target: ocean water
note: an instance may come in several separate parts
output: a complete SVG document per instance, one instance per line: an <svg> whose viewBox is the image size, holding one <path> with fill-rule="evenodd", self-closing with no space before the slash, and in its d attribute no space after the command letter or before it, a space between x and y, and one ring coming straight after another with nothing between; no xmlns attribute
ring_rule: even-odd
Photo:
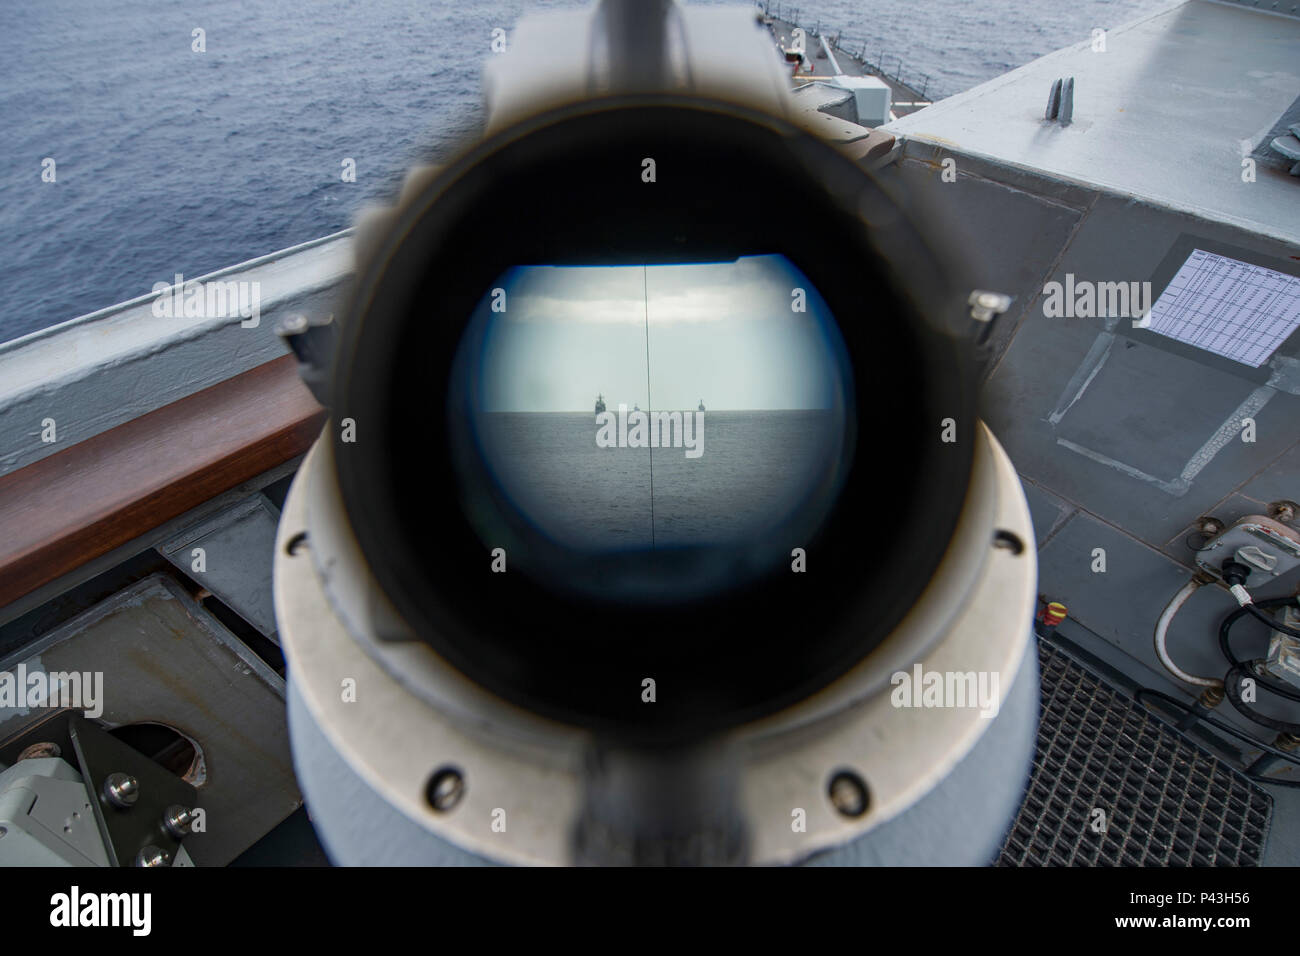
<svg viewBox="0 0 1300 956"><path fill-rule="evenodd" d="M569 0L436 3L431 0L195 0L45 0L6 4L0 17L0 279L0 342L139 295L179 272L191 277L345 228L364 201L390 195L411 163L450 150L478 130L481 101L479 71L494 28L509 28L524 10L577 5ZM1050 51L1164 6L1166 0L989 0L877 0L802 0L799 18L865 41L891 65L901 57L906 74L929 73L931 96L950 95ZM356 160L357 182L345 184L339 176L344 158ZM193 30L205 30L206 53L192 52ZM41 181L46 159L54 159L55 183Z"/></svg>
<svg viewBox="0 0 1300 956"><path fill-rule="evenodd" d="M784 520L796 515L811 527L819 523L830 500L824 491L833 481L841 454L842 416L822 410L684 412L704 427L690 435L699 457L688 457L686 443L676 448L599 447L594 413L489 413L478 416L480 443L499 483L536 528L559 543L575 549L612 552L688 546L737 546L762 538Z"/></svg>

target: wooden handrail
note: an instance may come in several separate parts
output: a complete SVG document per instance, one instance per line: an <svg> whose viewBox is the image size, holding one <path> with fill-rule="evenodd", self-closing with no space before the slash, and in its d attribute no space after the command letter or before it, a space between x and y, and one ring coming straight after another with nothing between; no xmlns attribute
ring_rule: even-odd
<svg viewBox="0 0 1300 956"><path fill-rule="evenodd" d="M0 606L4 606L90 561L140 536L212 498L305 452L318 434L326 414L299 379L293 356L283 356L97 435L0 478Z"/></svg>

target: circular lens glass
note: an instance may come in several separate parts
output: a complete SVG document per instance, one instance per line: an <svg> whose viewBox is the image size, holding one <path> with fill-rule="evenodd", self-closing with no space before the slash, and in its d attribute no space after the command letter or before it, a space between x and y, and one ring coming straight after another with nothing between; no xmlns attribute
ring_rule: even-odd
<svg viewBox="0 0 1300 956"><path fill-rule="evenodd" d="M884 191L845 155L780 121L727 104L653 96L574 105L500 132L409 193L360 267L331 385L331 407L356 433L334 429L333 458L347 517L374 578L405 626L463 674L512 703L575 725L639 740L685 739L768 714L819 689L863 659L909 610L947 549L969 479L974 422L971 382L956 337L936 317L959 314L966 298ZM660 689L654 708L645 705L640 688L651 677ZM940 422L955 422L956 441L943 441ZM647 157L656 163L657 178L642 178Z"/></svg>
<svg viewBox="0 0 1300 956"><path fill-rule="evenodd" d="M552 584L615 599L687 599L736 586L792 557L790 543L807 541L832 507L846 470L852 383L843 342L825 301L804 275L783 255L755 255L724 262L595 266L523 266L506 270L483 297L460 345L452 387L467 393L449 406L470 410L472 446L456 453L478 455L483 468L462 471L474 525L489 546L523 534L534 544L521 550L527 572ZM472 482L488 474L501 507L490 506Z"/></svg>

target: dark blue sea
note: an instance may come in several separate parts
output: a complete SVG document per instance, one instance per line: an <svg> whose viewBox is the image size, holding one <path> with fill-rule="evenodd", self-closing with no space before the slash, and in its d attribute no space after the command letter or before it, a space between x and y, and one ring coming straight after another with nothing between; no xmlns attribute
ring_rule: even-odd
<svg viewBox="0 0 1300 956"><path fill-rule="evenodd" d="M525 4L519 0L450 3L427 0L44 0L6 3L0 16L0 320L0 342L148 292L178 271L191 277L345 228L363 202L390 194L412 162L444 151L473 133L480 120L479 70L495 27L510 28L524 9L576 5L565 0ZM836 28L903 62L906 73L930 73L930 95L951 95L1065 45L1164 6L1164 0L992 0L878 0L801 0L801 22ZM340 181L345 156L356 160L357 182ZM206 53L191 52L194 29L205 30ZM42 182L42 162L54 159L56 182Z"/></svg>

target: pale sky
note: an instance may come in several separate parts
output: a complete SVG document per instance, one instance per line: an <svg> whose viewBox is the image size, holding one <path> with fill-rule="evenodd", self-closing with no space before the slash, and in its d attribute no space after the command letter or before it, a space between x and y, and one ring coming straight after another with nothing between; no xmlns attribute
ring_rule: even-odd
<svg viewBox="0 0 1300 956"><path fill-rule="evenodd" d="M841 346L825 305L810 283L783 256L754 256L727 263L649 266L573 267L532 266L512 269L495 284L506 291L506 312L490 312L490 294L479 306L479 317L489 320L480 370L482 411L591 411L599 392L613 411L620 402L646 409L695 409L701 398L709 410L830 408L834 403L840 374L834 358ZM792 311L792 289L806 291L807 311ZM647 304L649 340L649 400L647 396Z"/></svg>

